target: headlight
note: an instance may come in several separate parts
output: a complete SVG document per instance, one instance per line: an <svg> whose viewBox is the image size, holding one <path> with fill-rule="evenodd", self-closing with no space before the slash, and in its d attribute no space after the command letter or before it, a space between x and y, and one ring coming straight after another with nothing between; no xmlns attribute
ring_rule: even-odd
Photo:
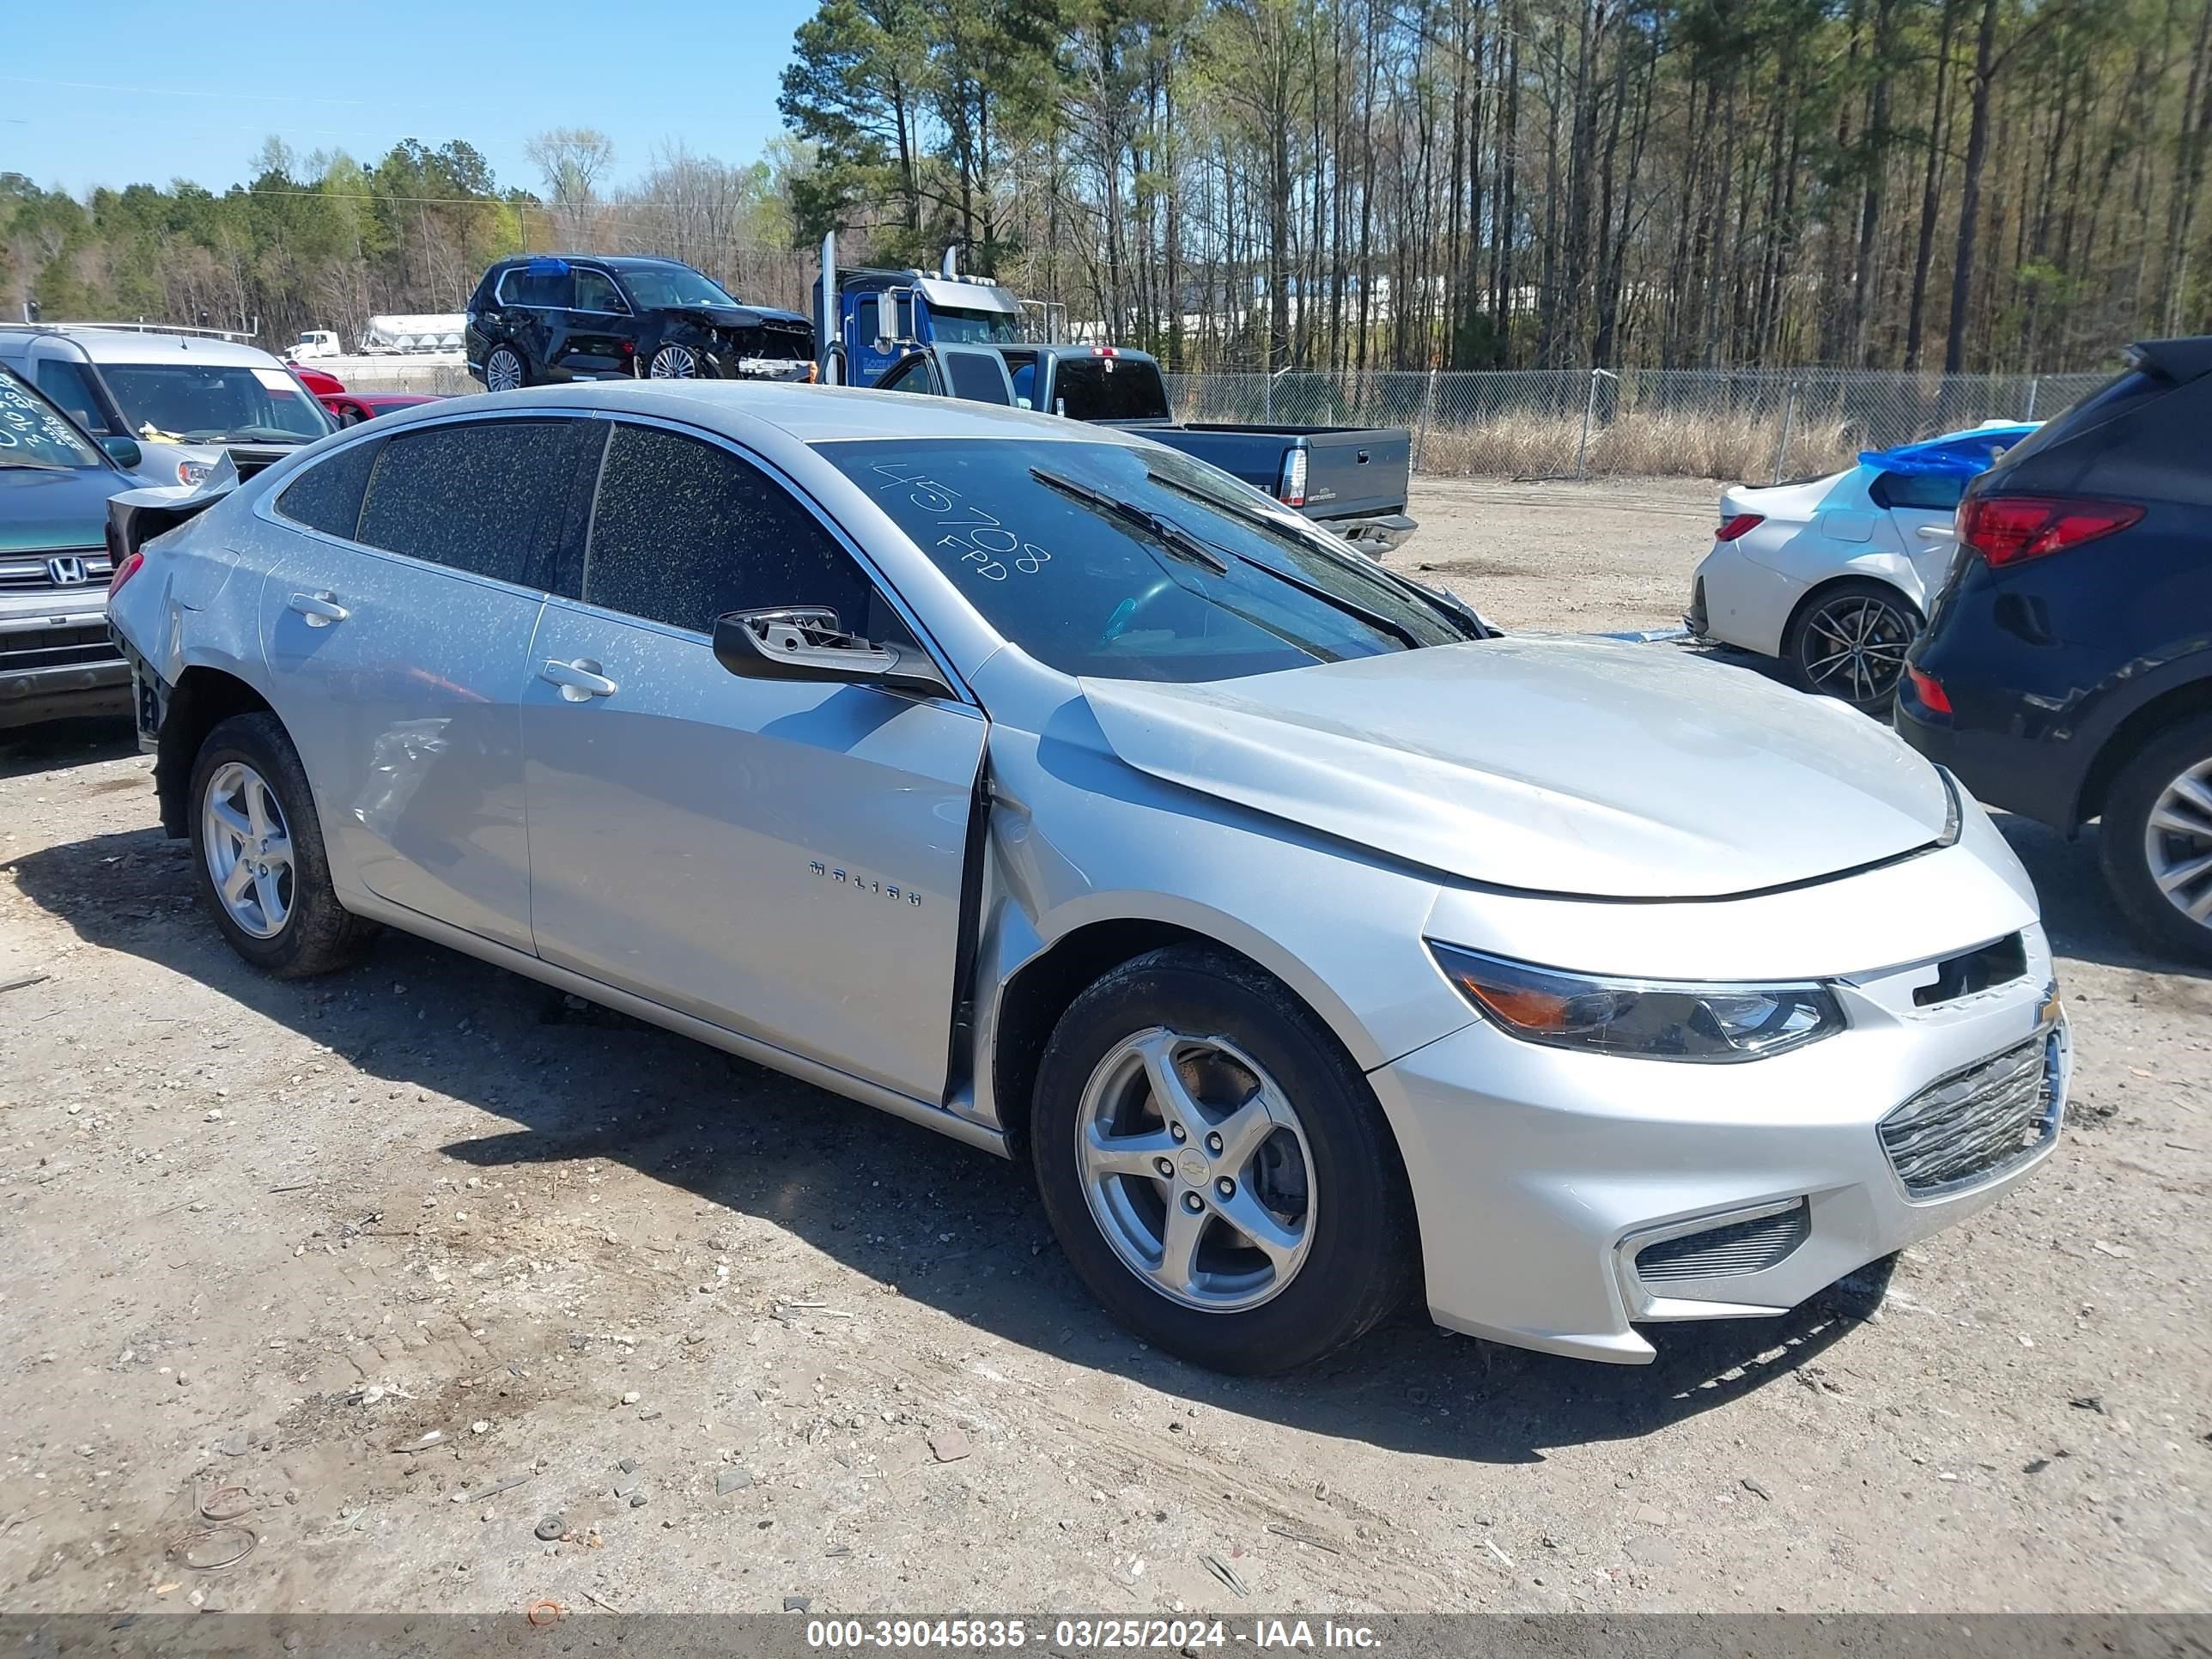
<svg viewBox="0 0 2212 1659"><path fill-rule="evenodd" d="M196 485L204 481L212 471L211 463L187 459L178 461L176 473L179 483L185 485Z"/></svg>
<svg viewBox="0 0 2212 1659"><path fill-rule="evenodd" d="M1449 978L1481 1013L1509 1035L1534 1042L1621 1056L1724 1063L1761 1058L1807 1044L1844 1028L1843 1010L1822 984L1671 983L1578 975L1516 963L1431 941L1429 949Z"/></svg>

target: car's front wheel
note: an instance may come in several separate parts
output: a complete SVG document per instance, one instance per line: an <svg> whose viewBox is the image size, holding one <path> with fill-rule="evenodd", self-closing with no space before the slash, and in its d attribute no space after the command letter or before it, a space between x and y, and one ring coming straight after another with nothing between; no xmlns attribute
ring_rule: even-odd
<svg viewBox="0 0 2212 1659"><path fill-rule="evenodd" d="M333 969L349 962L376 928L343 908L332 887L318 815L298 754L276 714L257 711L225 719L209 735L197 757L191 784L191 840L202 894L229 944L245 960L279 977L305 976Z"/></svg>
<svg viewBox="0 0 2212 1659"><path fill-rule="evenodd" d="M2108 884L2137 933L2146 943L2183 959L2212 963L2212 714L2181 722L2159 735L2115 775L2104 801L2100 852Z"/></svg>
<svg viewBox="0 0 2212 1659"><path fill-rule="evenodd" d="M1411 1200L1394 1141L1366 1080L1333 1036L1286 988L1245 961L1206 947L1176 946L1147 954L1111 972L1079 994L1058 1024L1041 1065L1032 1120L1032 1158L1050 1223L1079 1273L1120 1322L1159 1347L1217 1370L1258 1374L1293 1369L1358 1338L1402 1303L1413 1279L1415 1237Z"/></svg>
<svg viewBox="0 0 2212 1659"><path fill-rule="evenodd" d="M1897 590L1878 581L1854 579L1820 591L1796 618L1784 645L1785 662L1800 690L1835 697L1872 714L1889 708L1904 672L1905 653L1923 625L1917 610Z"/></svg>
<svg viewBox="0 0 2212 1659"><path fill-rule="evenodd" d="M652 355L648 368L648 377L655 379L688 379L701 378L704 373L698 354L690 347L672 343L661 346Z"/></svg>
<svg viewBox="0 0 2212 1659"><path fill-rule="evenodd" d="M494 349L486 357L484 367L485 384L488 391L501 392L521 389L528 385L527 368L520 353L508 346L502 345Z"/></svg>

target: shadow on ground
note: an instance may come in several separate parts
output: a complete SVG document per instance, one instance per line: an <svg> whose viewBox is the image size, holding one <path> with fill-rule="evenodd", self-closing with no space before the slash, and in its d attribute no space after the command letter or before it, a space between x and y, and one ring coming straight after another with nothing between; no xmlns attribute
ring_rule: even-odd
<svg viewBox="0 0 2212 1659"><path fill-rule="evenodd" d="M52 720L0 732L0 780L121 758L137 752L132 716L125 714Z"/></svg>
<svg viewBox="0 0 2212 1659"><path fill-rule="evenodd" d="M867 1277L996 1335L1071 1363L1126 1374L1182 1399L1397 1449L1490 1462L1534 1462L1549 1448L1640 1437L1768 1385L1827 1387L1817 1358L1879 1304L1888 1274L1881 1263L1783 1318L1656 1328L1661 1358L1650 1368L1612 1367L1532 1354L1440 1333L1415 1315L1293 1377L1261 1381L1220 1378L1152 1352L1109 1324L1057 1253L1025 1170L703 1046L560 996L522 978L422 942L386 933L362 965L319 981L264 979L234 957L194 904L185 848L149 829L37 851L7 866L22 891L100 948L122 951L213 987L246 1008L328 1045L366 1074L464 1101L517 1126L444 1148L457 1163L480 1169L607 1158L714 1204L767 1218Z"/></svg>

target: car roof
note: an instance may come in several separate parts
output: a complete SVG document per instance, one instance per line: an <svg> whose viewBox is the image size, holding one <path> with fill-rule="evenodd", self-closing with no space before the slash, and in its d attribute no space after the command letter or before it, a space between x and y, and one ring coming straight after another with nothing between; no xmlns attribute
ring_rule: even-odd
<svg viewBox="0 0 2212 1659"><path fill-rule="evenodd" d="M282 368L277 358L258 348L224 339L94 326L47 327L46 337L59 337L77 344L94 363L137 364L172 362L225 366Z"/></svg>
<svg viewBox="0 0 2212 1659"><path fill-rule="evenodd" d="M679 419L743 437L752 422L769 425L807 445L868 439L1008 438L1138 446L1144 439L1059 416L961 399L838 386L767 381L699 380L611 380L468 396L379 417L384 429L459 414L493 414L521 408L569 407Z"/></svg>
<svg viewBox="0 0 2212 1659"><path fill-rule="evenodd" d="M495 268L525 266L540 260L563 263L583 263L617 269L653 267L680 269L690 270L697 269L673 258L661 256L554 252L517 255L501 261Z"/></svg>

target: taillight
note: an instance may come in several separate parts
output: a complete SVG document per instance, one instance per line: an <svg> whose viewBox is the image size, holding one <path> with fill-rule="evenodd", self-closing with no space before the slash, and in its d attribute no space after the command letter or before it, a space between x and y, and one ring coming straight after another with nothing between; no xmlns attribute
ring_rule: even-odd
<svg viewBox="0 0 2212 1659"><path fill-rule="evenodd" d="M1991 568L2002 568L2075 548L2130 527L2143 517L2144 508L2137 504L2093 500L2019 495L1968 496L1959 507L1955 526L1959 542L1972 548Z"/></svg>
<svg viewBox="0 0 2212 1659"><path fill-rule="evenodd" d="M107 594L111 600L119 590L143 565L145 559L143 552L134 550L114 567L107 588Z"/></svg>
<svg viewBox="0 0 2212 1659"><path fill-rule="evenodd" d="M1715 533L1715 539L1719 542L1730 542L1744 535L1764 521L1764 515L1753 514L1740 514L1731 517L1719 526Z"/></svg>
<svg viewBox="0 0 2212 1659"><path fill-rule="evenodd" d="M1285 505L1303 508L1306 504L1308 471L1308 452L1301 446L1293 448L1285 458L1278 494L1279 498Z"/></svg>
<svg viewBox="0 0 2212 1659"><path fill-rule="evenodd" d="M1950 700L1939 681L1918 669L1908 666L1906 671L1908 680L1917 700L1932 713L1950 716L1954 712Z"/></svg>

